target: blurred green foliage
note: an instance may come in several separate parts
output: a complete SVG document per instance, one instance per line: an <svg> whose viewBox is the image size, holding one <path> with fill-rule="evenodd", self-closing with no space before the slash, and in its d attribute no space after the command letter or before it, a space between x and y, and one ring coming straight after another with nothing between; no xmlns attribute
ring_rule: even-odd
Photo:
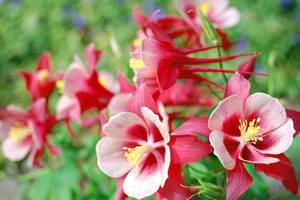
<svg viewBox="0 0 300 200"><path fill-rule="evenodd" d="M132 76L132 72L128 69L129 49L129 43L134 38L138 28L134 23L131 16L131 12L136 5L140 5L145 13L150 15L153 10L160 9L162 13L178 15L172 1L146 0L142 1L134 0L127 1L122 0L0 0L0 107L10 104L16 104L26 108L30 103L22 78L18 77L13 78L11 74L19 69L33 70L39 57L43 51L50 51L54 71L66 70L76 54L83 58L83 50L89 42L95 43L96 48L104 50L98 69L114 72L121 70L128 76ZM245 52L262 52L257 61L256 71L268 73L270 78L255 77L251 78L253 92L258 91L267 92L271 95L279 98L284 105L290 108L299 109L300 85L300 1L290 0L288 5L279 0L253 0L251 1L232 1L231 5L239 9L242 17L240 22L236 27L226 30L232 41L243 40L234 46L230 54ZM116 187L114 181L101 173L96 164L95 147L99 132L97 127L87 132L76 127L80 143L76 142L67 135L64 126L60 125L53 130L56 134L51 138L62 150L62 154L57 158L45 155L50 162L49 170L39 176L32 182L26 182L22 184L15 199L46 200L52 200L85 199L89 200L104 199L112 199ZM186 182L196 184L196 178L200 178L205 181L212 182L220 186L224 185L224 172L216 173L212 176L212 170L220 168L220 163L208 158L203 161L189 166L184 171L186 177L192 177ZM254 183L241 199L269 199L268 188L263 180L253 168L247 166L248 170L254 178ZM300 141L297 137L292 147L288 154L296 168L298 178L300 178ZM19 173L24 173L25 163L15 164L1 158L0 169L10 169ZM111 38L115 38L120 48L121 56L116 55L112 50L109 42ZM280 187L281 192L277 199L295 199L296 197L288 194L284 189ZM241 61L239 60L224 64L226 68L236 68Z"/></svg>

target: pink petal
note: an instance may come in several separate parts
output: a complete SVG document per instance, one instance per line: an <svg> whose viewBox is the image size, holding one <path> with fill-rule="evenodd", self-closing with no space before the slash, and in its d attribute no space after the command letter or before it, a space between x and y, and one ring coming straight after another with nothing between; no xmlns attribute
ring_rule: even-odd
<svg viewBox="0 0 300 200"><path fill-rule="evenodd" d="M95 50L94 45L95 44L89 44L84 51L84 52L86 59L87 63L88 63L90 75L95 69L95 67L99 60L102 53L103 52L99 50Z"/></svg>
<svg viewBox="0 0 300 200"><path fill-rule="evenodd" d="M243 103L238 95L231 95L225 99L220 102L219 103L217 107L212 113L209 118L208 122L208 126L210 130L214 130L223 131L226 122L231 118L235 116L241 119L243 115ZM230 134L232 133L227 133Z"/></svg>
<svg viewBox="0 0 300 200"><path fill-rule="evenodd" d="M0 109L0 122L1 120L0 129L0 139L3 139L8 136L10 130L16 121L20 121L25 122L28 118L28 114L26 113L20 108L14 105L9 105Z"/></svg>
<svg viewBox="0 0 300 200"><path fill-rule="evenodd" d="M65 75L64 82L64 87L63 89L64 93L70 97L75 97L76 93L81 89L84 84L84 81L88 78L88 74L83 65L79 59L80 58L75 57L75 60L71 65Z"/></svg>
<svg viewBox="0 0 300 200"><path fill-rule="evenodd" d="M146 17L142 14L139 7L135 7L133 13L133 18L136 23L137 24L141 26L141 27L145 26L146 23L148 23L148 21Z"/></svg>
<svg viewBox="0 0 300 200"><path fill-rule="evenodd" d="M133 141L142 140L147 137L147 130L145 122L135 114L128 112L122 112L120 113L115 115L110 118L108 122L104 125L103 130L107 137L108 137L120 140L124 140ZM141 135L136 135L138 134L143 134Z"/></svg>
<svg viewBox="0 0 300 200"><path fill-rule="evenodd" d="M100 135L101 137L105 137L106 136L103 130L103 126L108 122L108 120L104 111L103 109L101 112L100 110Z"/></svg>
<svg viewBox="0 0 300 200"><path fill-rule="evenodd" d="M151 39L144 39L142 42L142 48L141 52L142 60L144 61L145 65L156 68L160 65L161 61L164 60L168 59L173 58L175 54L175 50L171 44L166 43Z"/></svg>
<svg viewBox="0 0 300 200"><path fill-rule="evenodd" d="M120 92L123 93L131 93L135 91L136 90L135 86L128 81L121 72L118 72L118 79L120 87Z"/></svg>
<svg viewBox="0 0 300 200"><path fill-rule="evenodd" d="M126 111L126 107L130 98L131 98L132 94L130 93L118 93L120 94L116 94L110 101L107 107L109 116L112 116L116 114L121 112L125 112Z"/></svg>
<svg viewBox="0 0 300 200"><path fill-rule="evenodd" d="M126 174L130 169L134 167L129 162L125 156L124 149L123 151L124 144L125 146L124 141L123 141L119 139L107 137L104 137L98 142L96 147L97 161L98 166L103 172L109 176L114 177L120 177Z"/></svg>
<svg viewBox="0 0 300 200"><path fill-rule="evenodd" d="M113 93L118 93L120 90L119 83L117 82L112 74L106 71L102 70L98 72L98 79L103 79L107 81L108 82L104 85L102 86L108 90Z"/></svg>
<svg viewBox="0 0 300 200"><path fill-rule="evenodd" d="M180 125L177 129L172 132L172 135L194 135L203 136L207 138L208 138L211 131L208 127L208 117L198 117L187 121Z"/></svg>
<svg viewBox="0 0 300 200"><path fill-rule="evenodd" d="M33 114L34 118L40 122L44 122L46 119L45 120L46 114L46 100L43 98L41 98L33 102L31 107L30 112Z"/></svg>
<svg viewBox="0 0 300 200"><path fill-rule="evenodd" d="M223 141L224 135L225 134L219 131L214 131L210 134L209 139L209 140L214 150L214 152L213 152L219 159L224 167L225 168L229 170L233 169L235 167L236 163L235 159L233 159L227 150L225 146Z"/></svg>
<svg viewBox="0 0 300 200"><path fill-rule="evenodd" d="M164 105L160 102L156 103L158 104L158 111L159 113L162 118L162 123L165 125L163 126L169 127L169 118L167 113L166 112Z"/></svg>
<svg viewBox="0 0 300 200"><path fill-rule="evenodd" d="M86 128L85 129L89 128L99 122L99 117L97 116L93 116L91 117L85 118L82 122L81 124L82 128Z"/></svg>
<svg viewBox="0 0 300 200"><path fill-rule="evenodd" d="M163 188L160 188L158 192L155 195L155 199L158 200L182 200L186 199L192 195L189 189L182 187L182 185L186 185L182 176L181 171L181 165L176 165L172 164L169 169L169 177L166 182Z"/></svg>
<svg viewBox="0 0 300 200"><path fill-rule="evenodd" d="M219 16L218 17L216 25L220 28L227 28L235 26L239 22L240 18L240 14L238 10L235 8L229 8Z"/></svg>
<svg viewBox="0 0 300 200"><path fill-rule="evenodd" d="M125 200L128 196L124 193L123 189L123 185L124 179L126 177L120 177L122 178L117 178L116 181L117 184L117 188L116 192L114 196L114 200Z"/></svg>
<svg viewBox="0 0 300 200"><path fill-rule="evenodd" d="M289 110L291 109L286 109L286 111L287 117L291 118L293 121L294 127L296 131L294 135L294 138L300 131L300 113L299 111Z"/></svg>
<svg viewBox="0 0 300 200"><path fill-rule="evenodd" d="M25 140L18 142L13 141L10 137L8 137L3 141L2 146L3 155L10 160L14 161L18 161L23 159L29 152L32 146L32 140Z"/></svg>
<svg viewBox="0 0 300 200"><path fill-rule="evenodd" d="M224 98L226 98L232 95L236 95L239 96L242 102L245 103L245 102L249 95L250 87L250 82L241 75L242 74L236 73L230 78L226 86L225 92L224 94Z"/></svg>
<svg viewBox="0 0 300 200"><path fill-rule="evenodd" d="M230 0L210 0L211 5L212 9L211 7L211 12L212 12L218 16L218 14L219 16L221 12L222 14L227 7L228 7L229 1ZM205 0L200 0L203 2L205 2Z"/></svg>
<svg viewBox="0 0 300 200"><path fill-rule="evenodd" d="M157 69L153 67L145 66L144 65L141 69L137 70L136 75L136 84L139 86L143 84L146 84L151 94L154 94L159 88L159 86L157 78Z"/></svg>
<svg viewBox="0 0 300 200"><path fill-rule="evenodd" d="M150 161L147 161L138 168L134 168L129 172L124 181L123 188L124 188L124 192L129 196L139 199L141 199L147 196L149 196L155 193L163 183L161 177L162 166L156 161L152 161L156 159L150 154L147 159Z"/></svg>
<svg viewBox="0 0 300 200"><path fill-rule="evenodd" d="M167 143L168 143L170 139L169 130L168 126L164 123L160 121L159 116L155 114L148 108L147 107L143 107L142 109L142 113L148 125L150 125L152 123L158 128L161 135L164 138L164 142Z"/></svg>
<svg viewBox="0 0 300 200"><path fill-rule="evenodd" d="M58 120L61 120L69 117L73 120L80 124L81 122L81 111L79 103L76 98L71 98L65 95L63 95L59 100L56 106L57 115L56 115Z"/></svg>
<svg viewBox="0 0 300 200"><path fill-rule="evenodd" d="M293 127L293 123L292 121L289 117L286 122L276 129L270 131L270 132L263 134L263 141L259 141L256 145L254 145L259 152L266 154L279 154L284 152L289 148L293 141L293 136L295 132L295 131Z"/></svg>
<svg viewBox="0 0 300 200"><path fill-rule="evenodd" d="M139 117L143 118L143 116L141 112L142 107L147 107L155 113L159 114L158 113L158 110L157 105L154 100L151 94L145 84L142 84L132 96L129 100L126 109L127 112L131 112L137 114Z"/></svg>
<svg viewBox="0 0 300 200"><path fill-rule="evenodd" d="M245 120L246 118L249 122L250 121L259 117L261 118L261 120L259 124L262 128L264 133L268 132L282 125L286 120L286 114L285 110L278 100L266 94L262 93L255 93L251 95L250 95L247 100L245 106Z"/></svg>
<svg viewBox="0 0 300 200"><path fill-rule="evenodd" d="M172 161L175 164L182 164L180 165L189 164L201 160L206 156L213 150L211 146L197 138L197 137L189 135L184 135L186 136L173 136L171 141L169 145L171 149Z"/></svg>
<svg viewBox="0 0 300 200"><path fill-rule="evenodd" d="M267 156L259 152L250 144L248 144L243 147L239 153L238 158L243 161L248 163L265 164L275 163L279 161L279 159L269 156Z"/></svg>
<svg viewBox="0 0 300 200"><path fill-rule="evenodd" d="M298 183L297 179L296 172L291 162L284 154L279 154L281 155L276 155L276 157L281 160L280 161L276 163L267 165L259 164L260 165L255 165L255 167L257 171L265 173L266 175L278 180L279 181L281 181L285 188L290 192L295 195L297 195L298 191Z"/></svg>
<svg viewBox="0 0 300 200"><path fill-rule="evenodd" d="M252 178L246 170L241 162L237 162L235 168L232 170L228 170L227 175L227 181L226 200L234 200L236 199L244 193L250 186L252 182Z"/></svg>

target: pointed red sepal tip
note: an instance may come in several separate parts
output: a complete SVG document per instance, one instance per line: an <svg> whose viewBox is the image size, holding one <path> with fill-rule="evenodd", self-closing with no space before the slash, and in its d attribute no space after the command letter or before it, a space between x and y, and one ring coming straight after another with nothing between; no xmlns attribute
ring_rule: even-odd
<svg viewBox="0 0 300 200"><path fill-rule="evenodd" d="M45 51L46 52L43 52L39 59L38 63L37 64L37 69L36 69L37 71L45 69L43 70L46 70L51 71L51 67L50 56L49 52Z"/></svg>
<svg viewBox="0 0 300 200"><path fill-rule="evenodd" d="M95 67L97 64L99 60L102 53L102 51L100 50L95 49L94 44L90 44L85 48L84 52L86 60L90 70L90 74L95 68Z"/></svg>
<svg viewBox="0 0 300 200"><path fill-rule="evenodd" d="M131 93L135 91L136 89L136 87L128 81L121 71L119 71L118 74L118 80L120 88L120 93Z"/></svg>

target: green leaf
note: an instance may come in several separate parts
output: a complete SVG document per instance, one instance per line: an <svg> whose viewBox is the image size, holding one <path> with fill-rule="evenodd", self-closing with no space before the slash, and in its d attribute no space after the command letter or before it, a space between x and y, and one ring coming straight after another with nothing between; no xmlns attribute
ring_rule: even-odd
<svg viewBox="0 0 300 200"><path fill-rule="evenodd" d="M35 181L30 190L28 195L30 200L69 200L78 199L80 192L79 183L80 175L75 166L65 166L52 171L49 171L48 173L38 177ZM73 197L77 195L77 199Z"/></svg>
<svg viewBox="0 0 300 200"><path fill-rule="evenodd" d="M198 13L199 16L203 26L204 31L206 35L213 44L218 44L218 36L215 29L212 24L208 19L203 13L201 10L202 9L197 9Z"/></svg>
<svg viewBox="0 0 300 200"><path fill-rule="evenodd" d="M257 171L255 170L253 165L249 164L246 164L244 165L248 172L252 177L253 178L253 182L250 187L245 194L254 198L255 197L260 197L260 199L269 199L268 191L267 190L267 186L260 176L259 175Z"/></svg>

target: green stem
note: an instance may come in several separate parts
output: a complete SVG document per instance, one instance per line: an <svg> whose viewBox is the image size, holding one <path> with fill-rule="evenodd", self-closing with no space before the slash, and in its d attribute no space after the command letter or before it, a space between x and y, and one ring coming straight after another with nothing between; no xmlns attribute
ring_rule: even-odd
<svg viewBox="0 0 300 200"><path fill-rule="evenodd" d="M200 173L205 174L211 176L211 173L209 172L205 172L197 169L191 166L190 167L191 169Z"/></svg>
<svg viewBox="0 0 300 200"><path fill-rule="evenodd" d="M45 169L36 170L32 172L30 172L26 174L18 176L6 173L7 172L0 171L0 179L9 178L13 179L20 182L26 182L36 178L45 174L49 173L50 169L49 168L45 168Z"/></svg>
<svg viewBox="0 0 300 200"><path fill-rule="evenodd" d="M220 48L217 48L218 56L219 58L222 57L221 51ZM224 79L227 84L228 80L224 73L222 73ZM219 65L220 69L223 69L223 65L222 62L219 62Z"/></svg>

